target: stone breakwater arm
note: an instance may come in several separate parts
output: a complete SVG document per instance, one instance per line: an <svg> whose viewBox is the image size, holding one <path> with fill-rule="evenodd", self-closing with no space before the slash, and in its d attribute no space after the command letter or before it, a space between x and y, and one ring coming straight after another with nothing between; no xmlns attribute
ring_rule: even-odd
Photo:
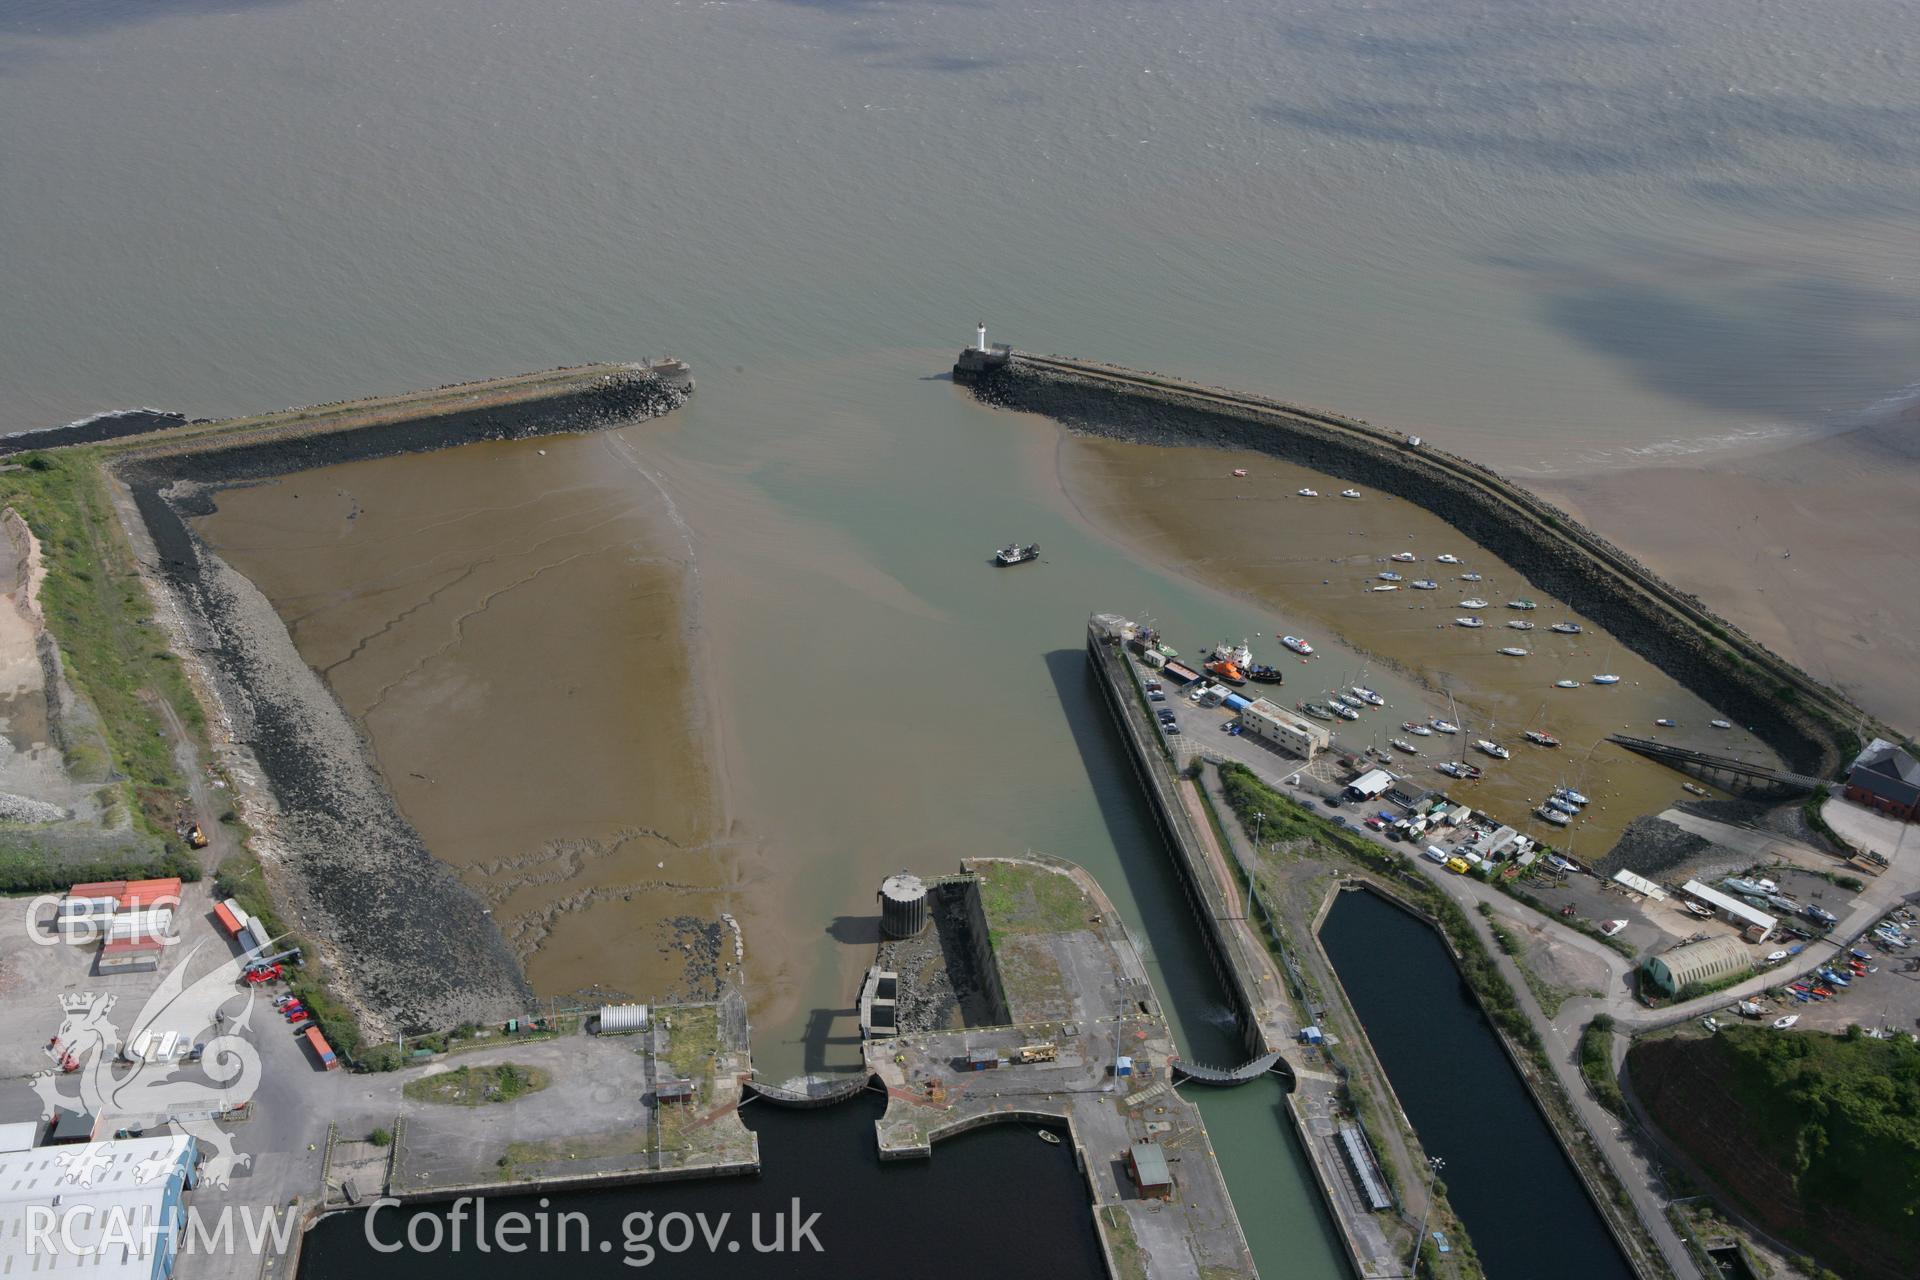
<svg viewBox="0 0 1920 1280"><path fill-rule="evenodd" d="M1094 362L1018 353L984 368L957 366L953 376L987 404L1047 415L1079 433L1143 443L1257 450L1376 488L1432 511L1509 562L1535 584L1597 620L1621 641L1710 702L1746 722L1798 772L1829 777L1845 764L1872 718L1841 695L1785 661L1550 504L1484 467L1364 422L1324 411Z"/></svg>
<svg viewBox="0 0 1920 1280"><path fill-rule="evenodd" d="M593 366L156 432L98 446L157 613L207 709L213 748L231 777L276 898L327 961L340 993L356 1011L371 1039L523 1014L532 1006L532 992L491 915L401 815L353 720L301 656L270 601L194 534L190 518L210 511L221 487L339 462L431 450L477 441L600 429L658 415L684 403L692 382L678 362L671 366Z"/></svg>

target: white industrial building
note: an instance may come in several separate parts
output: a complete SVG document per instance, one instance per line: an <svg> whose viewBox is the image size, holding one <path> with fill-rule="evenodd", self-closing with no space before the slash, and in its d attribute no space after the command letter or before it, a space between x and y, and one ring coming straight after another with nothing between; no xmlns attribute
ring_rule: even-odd
<svg viewBox="0 0 1920 1280"><path fill-rule="evenodd" d="M0 1277L82 1276L102 1280L166 1280L172 1273L184 1222L183 1194L192 1184L197 1155L196 1141L188 1135L77 1144L0 1153Z"/></svg>
<svg viewBox="0 0 1920 1280"><path fill-rule="evenodd" d="M1331 742L1331 731L1262 697L1241 709L1239 715L1244 731L1311 761L1317 752L1327 749Z"/></svg>
<svg viewBox="0 0 1920 1280"><path fill-rule="evenodd" d="M1765 942L1771 937L1778 923L1776 918L1738 899L1707 886L1696 880L1688 880L1681 890L1687 898L1710 908L1722 919L1739 927L1748 941L1756 944Z"/></svg>

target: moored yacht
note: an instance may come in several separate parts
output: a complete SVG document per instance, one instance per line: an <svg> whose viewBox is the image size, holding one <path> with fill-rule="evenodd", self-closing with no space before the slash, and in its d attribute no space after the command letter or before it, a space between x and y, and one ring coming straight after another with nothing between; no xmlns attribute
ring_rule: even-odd
<svg viewBox="0 0 1920 1280"><path fill-rule="evenodd" d="M1341 497L1349 499L1358 499L1362 497L1361 492L1355 489L1342 490Z"/></svg>
<svg viewBox="0 0 1920 1280"><path fill-rule="evenodd" d="M1390 740L1390 745L1401 751L1410 754L1417 754L1419 749L1413 744L1402 739L1396 738Z"/></svg>
<svg viewBox="0 0 1920 1280"><path fill-rule="evenodd" d="M1431 728L1441 733L1451 735L1459 734L1460 730L1458 726L1441 718L1435 718L1429 721Z"/></svg>
<svg viewBox="0 0 1920 1280"><path fill-rule="evenodd" d="M1550 631L1561 634L1582 634L1583 630L1580 624L1568 622L1559 622L1552 625Z"/></svg>
<svg viewBox="0 0 1920 1280"><path fill-rule="evenodd" d="M1569 825L1571 820L1568 815L1543 805L1532 812L1543 821L1560 828Z"/></svg>
<svg viewBox="0 0 1920 1280"><path fill-rule="evenodd" d="M1402 575L1396 572L1390 571L1382 571L1377 576L1380 580L1392 582L1398 582L1402 580Z"/></svg>
<svg viewBox="0 0 1920 1280"><path fill-rule="evenodd" d="M1422 737L1431 736L1433 731L1430 726L1410 721L1402 723L1402 729L1411 734Z"/></svg>
<svg viewBox="0 0 1920 1280"><path fill-rule="evenodd" d="M1473 572L1460 574L1460 580L1471 582L1478 582L1483 580L1483 575Z"/></svg>
<svg viewBox="0 0 1920 1280"><path fill-rule="evenodd" d="M1466 616L1468 617L1455 617L1455 625L1470 629L1477 629L1484 626L1483 620L1477 617Z"/></svg>
<svg viewBox="0 0 1920 1280"><path fill-rule="evenodd" d="M1529 631L1535 629L1535 624L1522 620L1509 620L1506 624L1509 628L1522 631Z"/></svg>
<svg viewBox="0 0 1920 1280"><path fill-rule="evenodd" d="M1613 674L1597 674L1592 677L1592 682L1599 685L1611 685L1619 683L1622 680L1620 676Z"/></svg>
<svg viewBox="0 0 1920 1280"><path fill-rule="evenodd" d="M1499 649L1498 652L1503 655L1513 657L1520 657L1529 656L1529 651L1519 647L1507 646Z"/></svg>
<svg viewBox="0 0 1920 1280"><path fill-rule="evenodd" d="M1477 597L1470 597L1459 602L1460 607L1476 610L1486 608L1488 604L1487 600Z"/></svg>
<svg viewBox="0 0 1920 1280"><path fill-rule="evenodd" d="M1581 687L1581 682L1570 679L1562 679L1555 682L1555 687L1563 689L1575 689Z"/></svg>
<svg viewBox="0 0 1920 1280"><path fill-rule="evenodd" d="M1399 552L1391 555L1389 559L1396 562L1407 563L1414 562L1418 558L1413 552Z"/></svg>
<svg viewBox="0 0 1920 1280"><path fill-rule="evenodd" d="M1313 498L1320 496L1317 491L1311 488L1304 487L1296 491L1298 496Z"/></svg>
<svg viewBox="0 0 1920 1280"><path fill-rule="evenodd" d="M1569 801L1577 806L1584 806L1589 803L1588 797L1568 787L1558 787L1553 794Z"/></svg>
<svg viewBox="0 0 1920 1280"><path fill-rule="evenodd" d="M1461 563L1460 559L1456 556L1449 553L1442 553L1435 558L1438 563L1449 564L1457 564Z"/></svg>
<svg viewBox="0 0 1920 1280"><path fill-rule="evenodd" d="M1544 747L1559 747L1562 743L1558 738L1544 731L1528 729L1522 735L1529 741Z"/></svg>
<svg viewBox="0 0 1920 1280"><path fill-rule="evenodd" d="M1495 758L1504 760L1510 758L1511 754L1510 750L1497 742L1484 738L1475 741L1474 746L1486 754Z"/></svg>
<svg viewBox="0 0 1920 1280"><path fill-rule="evenodd" d="M1534 601L1522 598L1508 601L1506 607L1517 610L1530 611L1537 609L1537 605Z"/></svg>
<svg viewBox="0 0 1920 1280"><path fill-rule="evenodd" d="M1352 695L1367 705L1379 707L1385 706L1385 699L1375 691L1362 686L1352 686L1350 691Z"/></svg>
<svg viewBox="0 0 1920 1280"><path fill-rule="evenodd" d="M1439 585L1437 581L1429 579L1423 579L1414 581L1410 584L1413 589L1427 591L1436 590Z"/></svg>

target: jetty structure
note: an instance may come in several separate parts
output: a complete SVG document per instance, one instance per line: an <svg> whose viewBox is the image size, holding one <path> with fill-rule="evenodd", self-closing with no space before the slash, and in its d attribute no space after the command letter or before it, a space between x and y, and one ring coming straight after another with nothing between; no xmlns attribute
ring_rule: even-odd
<svg viewBox="0 0 1920 1280"><path fill-rule="evenodd" d="M987 345L982 325L975 343L958 353L952 378L985 404L1047 416L1078 433L1149 444L1259 451L1396 496L1429 510L1496 553L1536 585L1596 620L1629 647L1711 703L1728 711L1776 751L1793 774L1832 778L1871 736L1894 737L1843 694L1798 669L1554 506L1485 466L1446 452L1421 435L1393 431L1325 410L1094 361L1018 351L1008 344Z"/></svg>
<svg viewBox="0 0 1920 1280"><path fill-rule="evenodd" d="M191 518L211 511L220 489L325 465L495 441L601 430L662 415L686 403L695 383L686 363L671 357L642 362L593 364L216 421L140 415L0 439L0 452L58 448L78 466L97 468L129 541L158 623L205 709L214 763L233 783L234 809L245 822L276 899L324 961L333 985L372 1038L513 1018L535 1004L521 968L482 901L430 852L399 810L341 703L302 658L270 601L193 532Z"/></svg>

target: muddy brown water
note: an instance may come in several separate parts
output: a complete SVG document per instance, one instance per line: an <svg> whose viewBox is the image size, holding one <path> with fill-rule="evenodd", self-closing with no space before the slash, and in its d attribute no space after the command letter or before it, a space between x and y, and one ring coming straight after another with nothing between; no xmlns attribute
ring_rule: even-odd
<svg viewBox="0 0 1920 1280"><path fill-rule="evenodd" d="M1517 571L1425 509L1365 487L1356 500L1341 496L1348 483L1256 453L1151 446L1063 435L1059 452L1061 484L1085 517L1131 548L1268 610L1271 629L1256 637L1198 635L1171 616L1155 620L1176 647L1193 656L1221 641L1247 639L1257 659L1283 668L1287 681L1276 699L1290 706L1359 684L1382 693L1390 704L1334 726L1344 746L1388 750L1411 777L1587 858L1603 855L1633 818L1687 798L1678 773L1605 741L1609 733L1627 733L1764 761L1773 755L1746 729L1715 730L1717 711L1578 613L1526 582ZM1593 802L1571 828L1553 828L1529 813L1557 786L1573 786ZM1462 725L1461 735L1418 737L1402 732L1402 723L1437 717ZM1480 765L1484 778L1464 783L1432 767L1450 759ZM1303 634L1320 652L1304 661L1277 643L1278 634ZM1472 745L1482 736L1510 749L1510 760L1492 759ZM1560 748L1539 747L1522 738L1527 729L1542 730L1561 740ZM1396 737L1420 748L1414 757L1389 746ZM1578 636L1551 632L1556 622L1578 623ZM1393 591L1381 591L1383 572L1401 575ZM1619 675L1618 685L1593 684L1595 674ZM1460 617L1480 617L1479 630L1455 625ZM1531 612L1506 607L1515 600L1532 600ZM1524 658L1501 654L1503 646L1529 650ZM1532 631L1511 629L1508 621L1532 621ZM1581 682L1576 690L1555 687L1562 678ZM1411 587L1421 579L1439 584L1430 591ZM1413 562L1391 561L1396 552L1416 555ZM1672 730L1654 725L1659 717L1677 721Z"/></svg>
<svg viewBox="0 0 1920 1280"><path fill-rule="evenodd" d="M655 995L680 986L687 954L661 923L684 914L715 920L717 895L735 879L728 846L716 840L718 804L684 630L689 551L659 492L639 479L613 435L478 445L426 455L344 464L224 492L197 531L270 597L305 659L320 672L363 731L401 809L435 853L484 896L541 995L562 995L590 987Z"/></svg>

